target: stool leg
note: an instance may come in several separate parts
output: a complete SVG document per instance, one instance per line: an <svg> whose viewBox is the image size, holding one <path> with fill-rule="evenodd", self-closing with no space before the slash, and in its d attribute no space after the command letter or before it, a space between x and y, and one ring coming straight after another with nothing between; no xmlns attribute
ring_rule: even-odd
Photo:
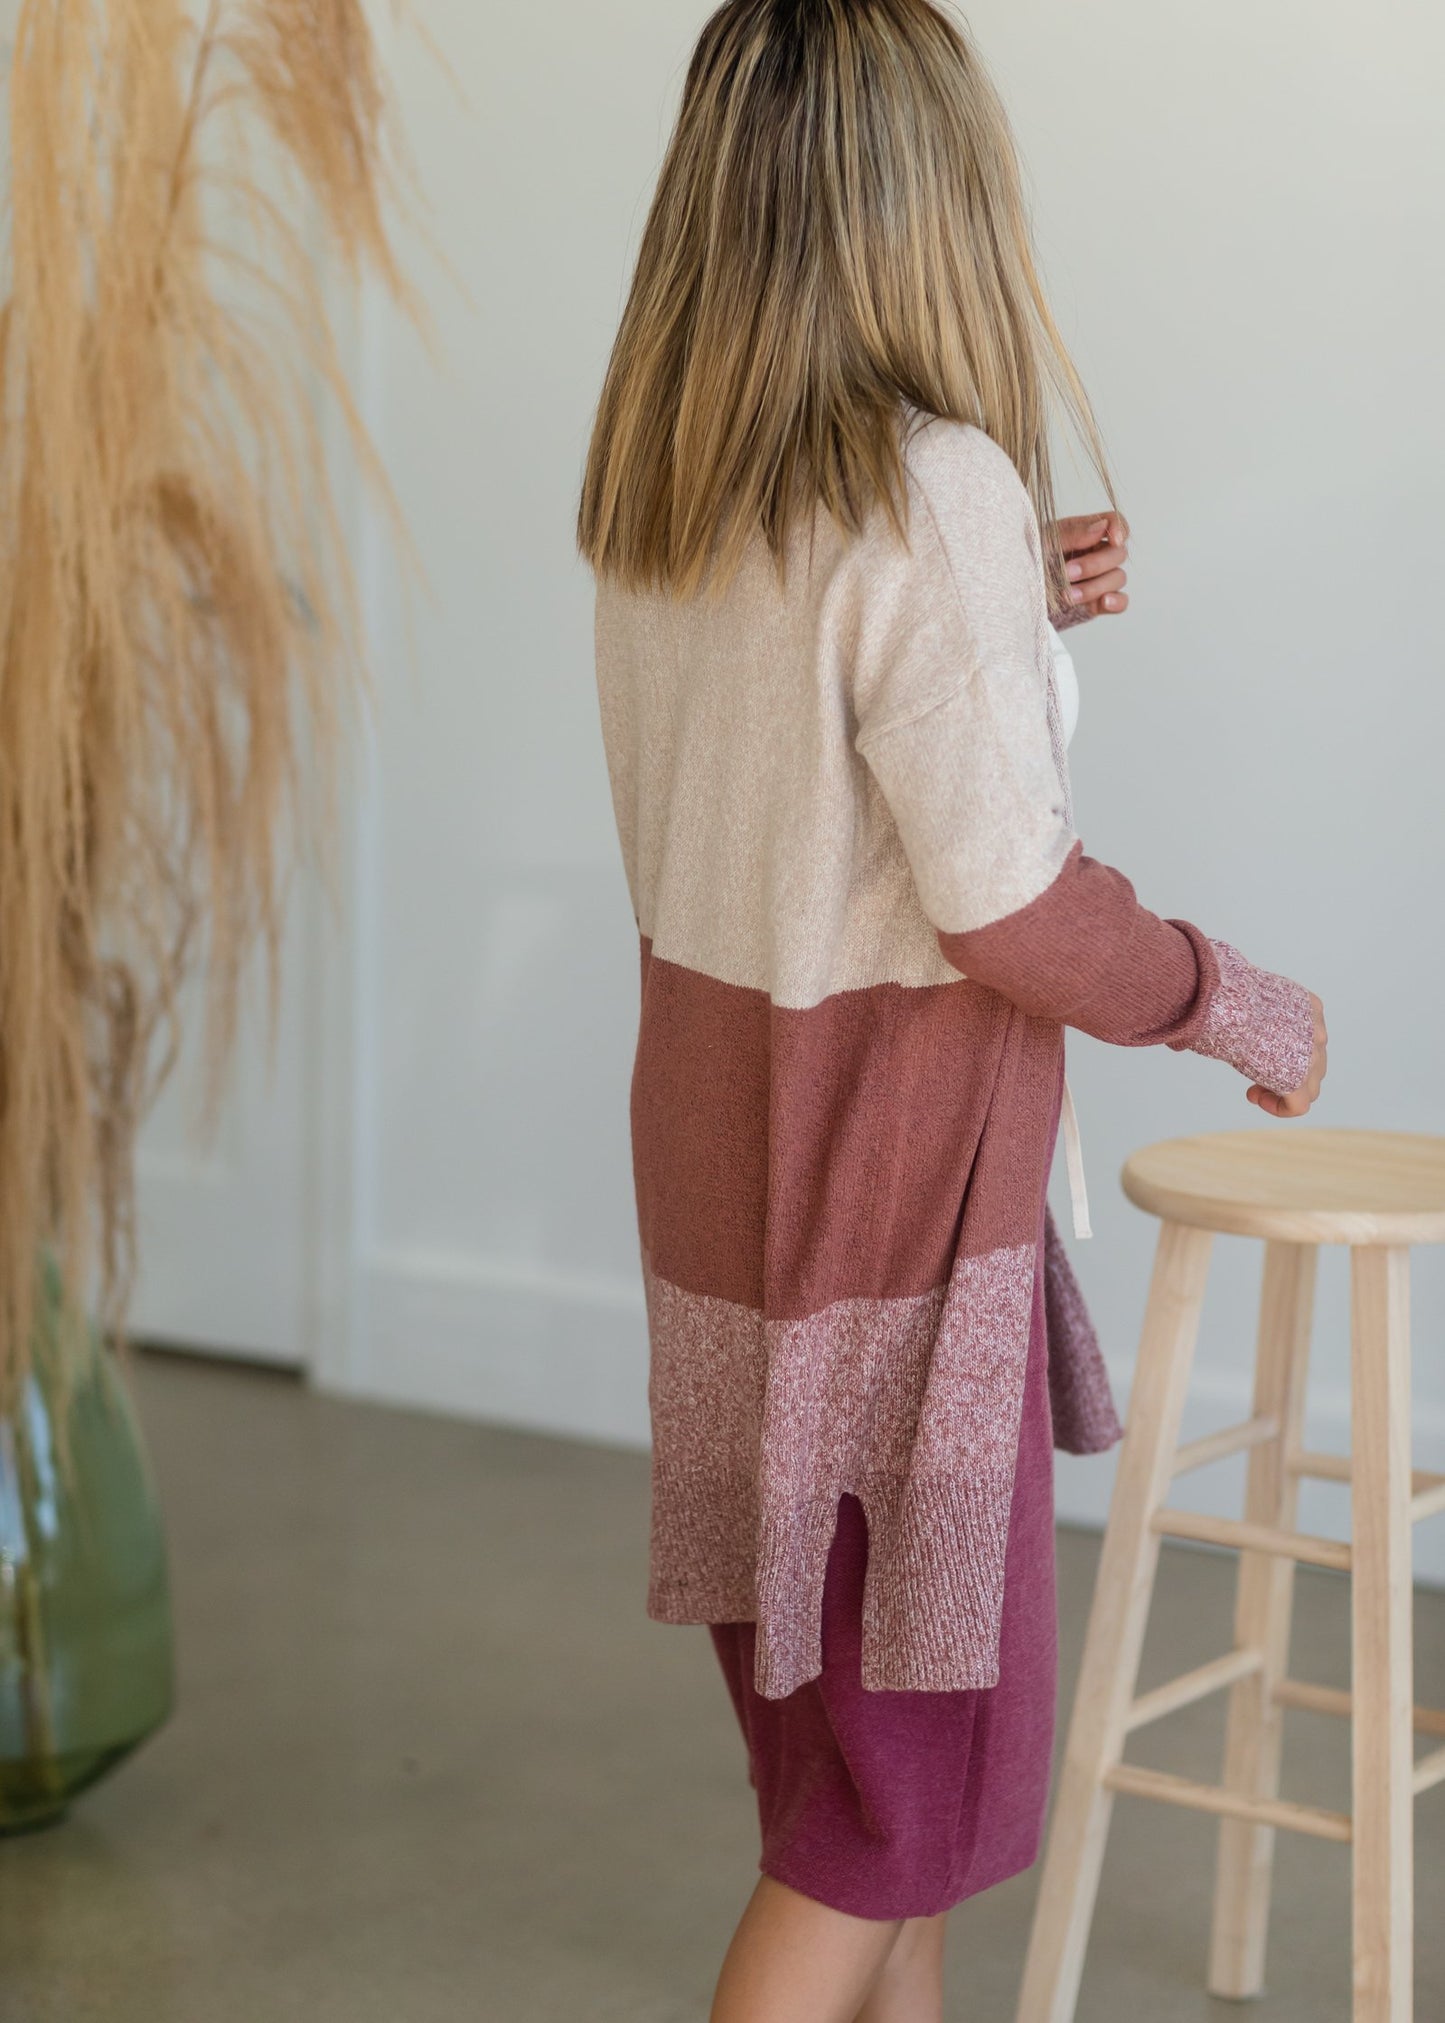
<svg viewBox="0 0 1445 2023"><path fill-rule="evenodd" d="M1412 2012L1413 1878L1413 1656L1412 1652L1409 1253L1404 1247L1359 1247L1352 1251L1352 1478L1354 2023L1410 2023Z"/></svg>
<svg viewBox="0 0 1445 2023"><path fill-rule="evenodd" d="M1280 1436L1250 1451L1245 1502L1245 1519L1286 1531L1295 1528L1299 1480L1287 1464L1302 1444L1317 1256L1316 1247L1273 1241L1266 1246L1256 1361L1253 1413L1277 1420ZM1263 1669L1231 1688L1222 1783L1227 1789L1260 1798L1278 1797L1284 1711L1274 1700L1274 1688L1287 1671L1295 1566L1292 1560L1273 1554L1246 1551L1240 1555L1235 1610L1235 1647L1263 1651ZM1213 1995L1239 1999L1262 1992L1275 1830L1228 1818L1220 1824L1208 1986Z"/></svg>
<svg viewBox="0 0 1445 2023"><path fill-rule="evenodd" d="M1101 1780L1121 1757L1127 1716L1134 1694L1160 1542L1150 1525L1167 1492L1190 1374L1211 1248L1210 1233L1165 1222L1160 1233L1153 1276L1065 1755L1060 1777L1017 2016L1019 2023L1072 2023L1113 1799Z"/></svg>

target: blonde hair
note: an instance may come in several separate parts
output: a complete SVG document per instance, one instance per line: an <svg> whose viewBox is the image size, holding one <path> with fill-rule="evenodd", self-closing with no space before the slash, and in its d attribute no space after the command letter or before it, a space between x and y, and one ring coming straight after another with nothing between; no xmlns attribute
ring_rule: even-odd
<svg viewBox="0 0 1445 2023"><path fill-rule="evenodd" d="M1051 408L1071 420L1112 499L1106 460L1083 388L1048 308L1036 270L1014 143L1003 107L963 29L927 0L728 0L706 24L691 63L678 121L666 155L595 420L578 521L579 548L600 576L681 596L724 588L759 529L781 566L791 526L821 505L851 532L880 503L906 539L903 406L981 427L1013 460L1045 531L1055 517L1048 437ZM1062 561L1045 538L1052 602L1062 602Z"/></svg>

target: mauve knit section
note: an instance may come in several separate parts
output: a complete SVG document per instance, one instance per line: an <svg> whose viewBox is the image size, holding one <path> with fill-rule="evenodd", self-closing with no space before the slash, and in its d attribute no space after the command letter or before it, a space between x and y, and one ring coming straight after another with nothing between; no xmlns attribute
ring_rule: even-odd
<svg viewBox="0 0 1445 2023"><path fill-rule="evenodd" d="M879 1688L940 1690L991 1685L997 1677L997 1634L1024 1369L1037 1251L1033 1242L958 1260L948 1288L914 1298L848 1300L802 1320L772 1320L749 1308L686 1292L646 1272L652 1355L650 1397L654 1434L651 1613L658 1620L695 1623L748 1619L758 1623L756 1688L767 1697L785 1695L818 1672L821 1592L839 1496L854 1493L867 1511L872 1555L862 1657L865 1683Z"/></svg>

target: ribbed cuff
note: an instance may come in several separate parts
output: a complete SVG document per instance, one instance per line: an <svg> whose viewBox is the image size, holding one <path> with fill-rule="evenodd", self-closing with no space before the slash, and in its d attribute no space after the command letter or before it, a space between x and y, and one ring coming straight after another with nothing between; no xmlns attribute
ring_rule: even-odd
<svg viewBox="0 0 1445 2023"><path fill-rule="evenodd" d="M1314 1052L1314 1018L1309 994L1302 986L1281 975L1255 968L1229 942L1213 941L1211 945L1219 962L1220 980L1202 1027L1188 1043L1188 1050L1228 1063L1251 1081L1281 1096L1296 1092L1307 1079Z"/></svg>

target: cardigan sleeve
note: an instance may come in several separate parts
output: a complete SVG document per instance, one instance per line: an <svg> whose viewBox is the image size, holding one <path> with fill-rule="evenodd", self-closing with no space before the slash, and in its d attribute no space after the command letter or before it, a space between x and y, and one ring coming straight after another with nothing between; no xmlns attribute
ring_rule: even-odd
<svg viewBox="0 0 1445 2023"><path fill-rule="evenodd" d="M1019 912L968 934L938 934L943 954L962 973L993 987L1031 1015L1055 1019L1117 1045L1166 1045L1220 1059L1277 1094L1293 1093L1307 1078L1314 1050L1314 1019L1309 994L1290 979L1254 967L1228 942L1211 940L1188 921L1161 918L1141 904L1123 874L1087 856L1076 842L1058 879L1036 900Z"/></svg>
<svg viewBox="0 0 1445 2023"><path fill-rule="evenodd" d="M1278 1094L1291 1093L1305 1081L1314 1053L1314 1020L1309 995L1295 982L1252 966L1229 943L1212 940L1188 922L1162 918L1141 904L1126 876L1088 856L1071 828L1048 716L1044 582L1031 503L1006 455L977 430L935 424L927 454L911 467L916 486L911 564L860 638L856 741L892 813L923 904L946 960L963 974L1000 992L1031 1016L1057 1020L1120 1046L1162 1044L1219 1058Z"/></svg>

